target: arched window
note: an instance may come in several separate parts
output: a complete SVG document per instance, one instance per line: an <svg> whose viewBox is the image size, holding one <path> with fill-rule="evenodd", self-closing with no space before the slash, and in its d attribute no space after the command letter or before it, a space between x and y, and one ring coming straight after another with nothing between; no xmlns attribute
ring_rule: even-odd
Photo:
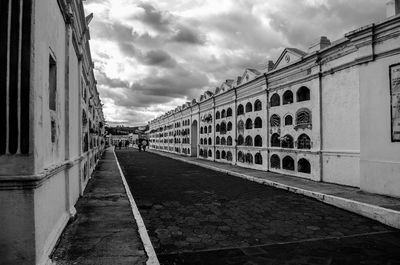
<svg viewBox="0 0 400 265"><path fill-rule="evenodd" d="M239 134L243 134L244 132L244 123L241 119L238 123L238 132Z"/></svg>
<svg viewBox="0 0 400 265"><path fill-rule="evenodd" d="M203 134L203 127L200 127L200 134Z"/></svg>
<svg viewBox="0 0 400 265"><path fill-rule="evenodd" d="M282 163L282 168L284 169L293 171L294 169L294 161L292 157L288 156L287 156L283 158Z"/></svg>
<svg viewBox="0 0 400 265"><path fill-rule="evenodd" d="M232 153L229 151L227 153L227 159L228 161L232 161L233 159Z"/></svg>
<svg viewBox="0 0 400 265"><path fill-rule="evenodd" d="M259 135L257 135L254 139L254 146L256 146L261 147L262 145L262 137Z"/></svg>
<svg viewBox="0 0 400 265"><path fill-rule="evenodd" d="M274 154L273 154L270 159L271 167L271 168L280 169L280 159L278 155Z"/></svg>
<svg viewBox="0 0 400 265"><path fill-rule="evenodd" d="M204 133L207 134L207 126L205 126L204 129Z"/></svg>
<svg viewBox="0 0 400 265"><path fill-rule="evenodd" d="M223 110L221 112L221 118L225 118L226 116L226 112L227 111Z"/></svg>
<svg viewBox="0 0 400 265"><path fill-rule="evenodd" d="M252 129L253 123L252 125L252 121L250 118L246 120L246 129Z"/></svg>
<svg viewBox="0 0 400 265"><path fill-rule="evenodd" d="M259 164L259 165L263 164L262 157L261 153L256 153L255 156L255 164Z"/></svg>
<svg viewBox="0 0 400 265"><path fill-rule="evenodd" d="M290 125L294 124L293 123L293 119L291 115L286 115L285 118L285 126Z"/></svg>
<svg viewBox="0 0 400 265"><path fill-rule="evenodd" d="M280 143L279 134L275 133L273 135L272 133L271 140L271 146L274 147L280 147Z"/></svg>
<svg viewBox="0 0 400 265"><path fill-rule="evenodd" d="M228 122L227 127L227 131L231 131L232 129L232 123L230 122Z"/></svg>
<svg viewBox="0 0 400 265"><path fill-rule="evenodd" d="M222 122L220 126L220 134L225 134L226 132L226 123L224 122Z"/></svg>
<svg viewBox="0 0 400 265"><path fill-rule="evenodd" d="M239 135L238 138L237 144L239 145L243 145L244 143L244 139L242 135Z"/></svg>
<svg viewBox="0 0 400 265"><path fill-rule="evenodd" d="M311 173L311 166L308 160L307 160L303 158L301 158L298 162L298 172L307 173L307 174Z"/></svg>
<svg viewBox="0 0 400 265"><path fill-rule="evenodd" d="M294 148L293 137L290 135L286 135L281 139L282 141L281 147L284 148Z"/></svg>
<svg viewBox="0 0 400 265"><path fill-rule="evenodd" d="M224 151L222 151L221 156L222 159L226 159L226 152Z"/></svg>
<svg viewBox="0 0 400 265"><path fill-rule="evenodd" d="M220 119L220 112L218 110L216 113L216 119Z"/></svg>
<svg viewBox="0 0 400 265"><path fill-rule="evenodd" d="M221 137L217 136L215 142L216 145L219 145L220 143L220 138Z"/></svg>
<svg viewBox="0 0 400 265"><path fill-rule="evenodd" d="M254 111L261 111L262 109L262 105L261 101L257 99L254 104Z"/></svg>
<svg viewBox="0 0 400 265"><path fill-rule="evenodd" d="M300 109L296 114L296 125L307 125L312 124L311 116L311 112L307 109Z"/></svg>
<svg viewBox="0 0 400 265"><path fill-rule="evenodd" d="M220 152L218 149L216 152L216 159L220 159Z"/></svg>
<svg viewBox="0 0 400 265"><path fill-rule="evenodd" d="M207 138L204 138L203 142L205 146L206 144L207 146Z"/></svg>
<svg viewBox="0 0 400 265"><path fill-rule="evenodd" d="M254 122L254 127L257 128L262 128L262 119L259 117L257 117Z"/></svg>
<svg viewBox="0 0 400 265"><path fill-rule="evenodd" d="M243 163L244 161L244 156L242 151L239 151L238 154L238 161Z"/></svg>
<svg viewBox="0 0 400 265"><path fill-rule="evenodd" d="M229 136L227 138L227 144L228 146L232 146L232 138L233 137Z"/></svg>
<svg viewBox="0 0 400 265"><path fill-rule="evenodd" d="M276 114L273 114L270 119L270 123L271 127L280 127L281 121L280 117Z"/></svg>
<svg viewBox="0 0 400 265"><path fill-rule="evenodd" d="M253 162L253 157L251 153L247 153L245 157L245 161L248 163L252 164Z"/></svg>
<svg viewBox="0 0 400 265"><path fill-rule="evenodd" d="M246 105L245 110L246 108L246 114L248 112L252 112L252 105L249 101Z"/></svg>
<svg viewBox="0 0 400 265"><path fill-rule="evenodd" d="M220 132L220 125L218 123L216 126L216 132Z"/></svg>
<svg viewBox="0 0 400 265"><path fill-rule="evenodd" d="M253 146L253 140L251 136L247 136L245 140L245 145L248 146Z"/></svg>
<svg viewBox="0 0 400 265"><path fill-rule="evenodd" d="M201 146L203 143L203 139L201 137L200 142Z"/></svg>
<svg viewBox="0 0 400 265"><path fill-rule="evenodd" d="M293 103L293 92L291 90L287 90L283 95L282 104L284 105Z"/></svg>
<svg viewBox="0 0 400 265"><path fill-rule="evenodd" d="M311 141L308 135L304 134L302 134L298 137L297 142L297 148L300 149L311 149Z"/></svg>
<svg viewBox="0 0 400 265"><path fill-rule="evenodd" d="M297 102L300 102L310 100L310 91L307 87L303 86L299 88L296 93L297 98Z"/></svg>
<svg viewBox="0 0 400 265"><path fill-rule="evenodd" d="M243 105L240 104L237 109L237 115L241 115L244 114L244 109Z"/></svg>
<svg viewBox="0 0 400 265"><path fill-rule="evenodd" d="M212 133L212 128L210 124L208 127L208 133Z"/></svg>
<svg viewBox="0 0 400 265"><path fill-rule="evenodd" d="M270 106L272 107L276 106L280 106L280 96L276 93L272 95L270 99Z"/></svg>
<svg viewBox="0 0 400 265"><path fill-rule="evenodd" d="M212 157L212 151L210 150L208 150L208 157Z"/></svg>
<svg viewBox="0 0 400 265"><path fill-rule="evenodd" d="M221 145L226 145L226 141L225 137L221 137Z"/></svg>
<svg viewBox="0 0 400 265"><path fill-rule="evenodd" d="M212 139L211 138L212 137L208 138L208 145L212 145Z"/></svg>
<svg viewBox="0 0 400 265"><path fill-rule="evenodd" d="M231 117L232 115L232 110L233 109L229 108L227 110L227 117Z"/></svg>

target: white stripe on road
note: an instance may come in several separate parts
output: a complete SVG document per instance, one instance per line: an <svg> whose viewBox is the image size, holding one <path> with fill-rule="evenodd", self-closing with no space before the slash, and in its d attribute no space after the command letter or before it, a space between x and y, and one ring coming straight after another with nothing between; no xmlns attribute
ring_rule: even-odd
<svg viewBox="0 0 400 265"><path fill-rule="evenodd" d="M144 223L139 211L133 197L126 180L121 168L119 162L115 153L115 149L114 147L113 151L116 162L119 169L121 178L122 180L131 206L132 212L136 221L141 239L143 243L148 259L146 263L148 265L159 265L159 262L152 244L151 242Z"/></svg>

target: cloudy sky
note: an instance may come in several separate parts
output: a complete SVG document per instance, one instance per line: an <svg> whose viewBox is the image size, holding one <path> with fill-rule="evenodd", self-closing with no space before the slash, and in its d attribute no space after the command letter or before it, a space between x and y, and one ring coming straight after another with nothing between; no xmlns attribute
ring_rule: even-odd
<svg viewBox="0 0 400 265"><path fill-rule="evenodd" d="M143 125L148 121L192 99L197 98L206 90L212 91L226 79L234 79L243 73L245 68L262 69L268 59L275 61L285 47L295 47L307 51L307 46L324 34L332 41L342 37L344 33L370 23L379 21L385 18L385 1L379 0L146 0L88 0L84 2L86 13L94 13L94 17L90 24L92 57L95 64L95 72L107 122L111 125Z"/></svg>

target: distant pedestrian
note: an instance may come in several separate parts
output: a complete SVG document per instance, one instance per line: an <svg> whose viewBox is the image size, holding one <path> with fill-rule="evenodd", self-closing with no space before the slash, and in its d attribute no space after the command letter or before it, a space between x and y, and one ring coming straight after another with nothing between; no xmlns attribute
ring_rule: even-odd
<svg viewBox="0 0 400 265"><path fill-rule="evenodd" d="M143 140L141 144L142 144L143 148L143 151L145 151L147 145L147 141L145 140Z"/></svg>
<svg viewBox="0 0 400 265"><path fill-rule="evenodd" d="M139 152L141 152L142 145L139 141L138 146Z"/></svg>
<svg viewBox="0 0 400 265"><path fill-rule="evenodd" d="M128 148L129 146L129 140L126 140L125 143L125 148Z"/></svg>
<svg viewBox="0 0 400 265"><path fill-rule="evenodd" d="M121 142L120 140L118 144L120 150L122 146L122 141Z"/></svg>

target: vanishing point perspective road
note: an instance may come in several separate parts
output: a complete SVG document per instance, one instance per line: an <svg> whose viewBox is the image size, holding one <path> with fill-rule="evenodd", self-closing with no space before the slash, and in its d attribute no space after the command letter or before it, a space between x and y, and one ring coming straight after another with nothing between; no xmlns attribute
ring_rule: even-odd
<svg viewBox="0 0 400 265"><path fill-rule="evenodd" d="M151 240L161 264L280 264L306 264L310 265L323 264L364 264L391 265L400 264L400 232L374 221L303 196L263 185L154 154L130 149L116 150L119 162L146 226Z"/></svg>

